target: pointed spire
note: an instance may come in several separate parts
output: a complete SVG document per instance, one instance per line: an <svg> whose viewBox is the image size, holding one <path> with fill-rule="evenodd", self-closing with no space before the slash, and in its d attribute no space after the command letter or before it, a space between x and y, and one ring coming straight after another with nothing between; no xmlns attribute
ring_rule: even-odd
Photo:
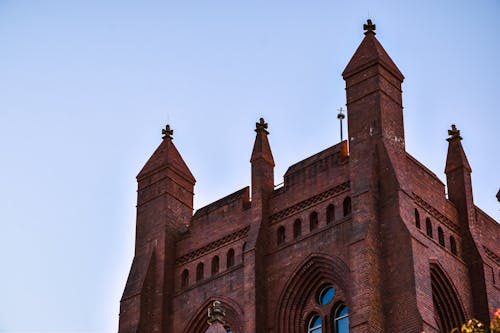
<svg viewBox="0 0 500 333"><path fill-rule="evenodd" d="M349 63L342 74L345 79L356 73L377 64L381 65L401 81L403 81L404 77L398 68L382 46L375 36L375 31L376 25L372 23L370 18L363 27L365 31L365 36Z"/></svg>
<svg viewBox="0 0 500 333"><path fill-rule="evenodd" d="M458 168L462 168L471 173L471 168L468 161L461 142L462 138L460 135L460 130L458 130L455 124L452 124L450 130L448 130L448 134L450 137L446 139L449 143L447 157L446 162L445 173L449 173Z"/></svg>
<svg viewBox="0 0 500 333"><path fill-rule="evenodd" d="M259 159L263 159L264 160L273 166L275 165L269 142L267 137L269 133L267 130L268 125L263 118L260 118L259 122L256 123L256 127L255 132L257 133L254 145L250 162L252 163Z"/></svg>
<svg viewBox="0 0 500 333"><path fill-rule="evenodd" d="M189 181L194 184L195 179L191 172L173 143L173 131L168 123L162 131L162 136L163 140L159 146L143 167L137 177L138 179L156 170L166 167L172 167L183 175Z"/></svg>

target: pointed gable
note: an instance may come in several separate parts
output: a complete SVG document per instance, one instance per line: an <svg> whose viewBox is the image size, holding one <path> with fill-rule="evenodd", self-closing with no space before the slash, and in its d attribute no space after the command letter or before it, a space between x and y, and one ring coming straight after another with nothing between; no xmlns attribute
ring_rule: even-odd
<svg viewBox="0 0 500 333"><path fill-rule="evenodd" d="M472 171L461 142L462 138L459 131L454 124L451 129L447 131L450 136L447 140L449 143L446 162L445 173L451 172L459 168L462 168L471 173Z"/></svg>
<svg viewBox="0 0 500 333"><path fill-rule="evenodd" d="M184 161L174 144L173 144L171 136L165 136L162 142L149 159L144 166L140 172L137 176L137 180L159 169L170 167L181 174L185 177L191 182L194 183L195 179L191 172Z"/></svg>
<svg viewBox="0 0 500 333"><path fill-rule="evenodd" d="M268 139L267 123L265 123L264 119L261 117L259 123L256 123L256 133L257 133L252 153L250 162L252 163L258 159L262 159L266 161L273 166L275 165L273 157Z"/></svg>
<svg viewBox="0 0 500 333"><path fill-rule="evenodd" d="M374 65L378 64L382 66L400 80L403 82L404 76L382 46L375 36L374 31L367 31L363 40L352 57L342 74L344 79L356 73Z"/></svg>

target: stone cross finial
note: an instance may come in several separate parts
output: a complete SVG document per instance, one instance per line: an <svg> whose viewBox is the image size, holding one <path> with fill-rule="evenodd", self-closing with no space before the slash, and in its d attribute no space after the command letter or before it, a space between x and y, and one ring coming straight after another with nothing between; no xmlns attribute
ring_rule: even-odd
<svg viewBox="0 0 500 333"><path fill-rule="evenodd" d="M225 324L224 318L225 316L225 311L223 310L221 305L222 305L220 301L214 301L210 307L208 309L208 318L209 318L207 322L211 325L216 323Z"/></svg>
<svg viewBox="0 0 500 333"><path fill-rule="evenodd" d="M451 141L457 139L462 140L462 138L460 135L460 130L458 130L455 124L452 124L451 126L451 130L448 130L448 135L451 137L447 139L447 141Z"/></svg>
<svg viewBox="0 0 500 333"><path fill-rule="evenodd" d="M167 124L165 128L166 129L162 129L162 137L163 139L168 138L172 139L173 134L174 132L171 128L169 124Z"/></svg>
<svg viewBox="0 0 500 333"><path fill-rule="evenodd" d="M372 23L371 19L368 19L366 24L363 25L363 29L365 30L365 33L363 34L367 35L369 33L373 33L375 36L376 25Z"/></svg>
<svg viewBox="0 0 500 333"><path fill-rule="evenodd" d="M269 134L268 130L267 132L268 124L263 120L265 119L261 118L260 117L259 122L256 123L256 127L255 131L258 132L256 131L262 130L266 132L266 134Z"/></svg>

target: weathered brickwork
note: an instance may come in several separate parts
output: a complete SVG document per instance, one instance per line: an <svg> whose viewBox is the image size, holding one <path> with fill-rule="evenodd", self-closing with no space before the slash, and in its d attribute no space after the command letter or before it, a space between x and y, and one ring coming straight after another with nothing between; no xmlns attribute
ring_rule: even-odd
<svg viewBox="0 0 500 333"><path fill-rule="evenodd" d="M500 304L500 225L474 205L472 194L471 169L462 146L460 133L454 125L450 131L445 171L447 180L446 185L432 172L405 151L401 87L404 77L375 36L375 26L369 21L365 26L365 37L342 74L345 81L348 112L348 139L291 166L283 177L283 183L275 187L274 160L268 138L268 127L263 119L256 123L256 136L251 158L251 185L193 212L194 178L172 141L172 133L168 126L163 141L138 175L136 250L129 276L121 302L119 332L202 333L208 329L207 310L214 300L220 301L225 312L225 328L235 333L302 333L319 324L326 333L351 332L445 332L472 315L485 323Z"/></svg>

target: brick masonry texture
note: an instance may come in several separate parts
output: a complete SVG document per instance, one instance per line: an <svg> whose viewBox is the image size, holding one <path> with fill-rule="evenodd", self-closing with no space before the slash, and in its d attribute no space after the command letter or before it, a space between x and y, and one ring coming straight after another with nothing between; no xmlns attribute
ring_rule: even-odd
<svg viewBox="0 0 500 333"><path fill-rule="evenodd" d="M274 161L264 120L257 123L255 144L251 156L251 185L193 212L194 178L168 134L138 175L138 195L135 255L121 302L118 332L203 333L208 329L207 309L214 300L220 301L225 311L225 326L234 333L305 333L311 318L317 315L323 319L323 332L336 333L335 322L340 310L347 306L350 332L444 332L470 316L488 322L493 311L500 306L500 225L476 206L472 197L471 169L457 132L451 130L446 166L447 185L443 184L436 175L405 151L401 87L404 77L376 38L373 29L367 29L365 36L343 73L348 111L348 139L291 166L285 174L282 186L274 188ZM329 287L335 288L333 299L325 304L320 303L321 291Z"/></svg>

